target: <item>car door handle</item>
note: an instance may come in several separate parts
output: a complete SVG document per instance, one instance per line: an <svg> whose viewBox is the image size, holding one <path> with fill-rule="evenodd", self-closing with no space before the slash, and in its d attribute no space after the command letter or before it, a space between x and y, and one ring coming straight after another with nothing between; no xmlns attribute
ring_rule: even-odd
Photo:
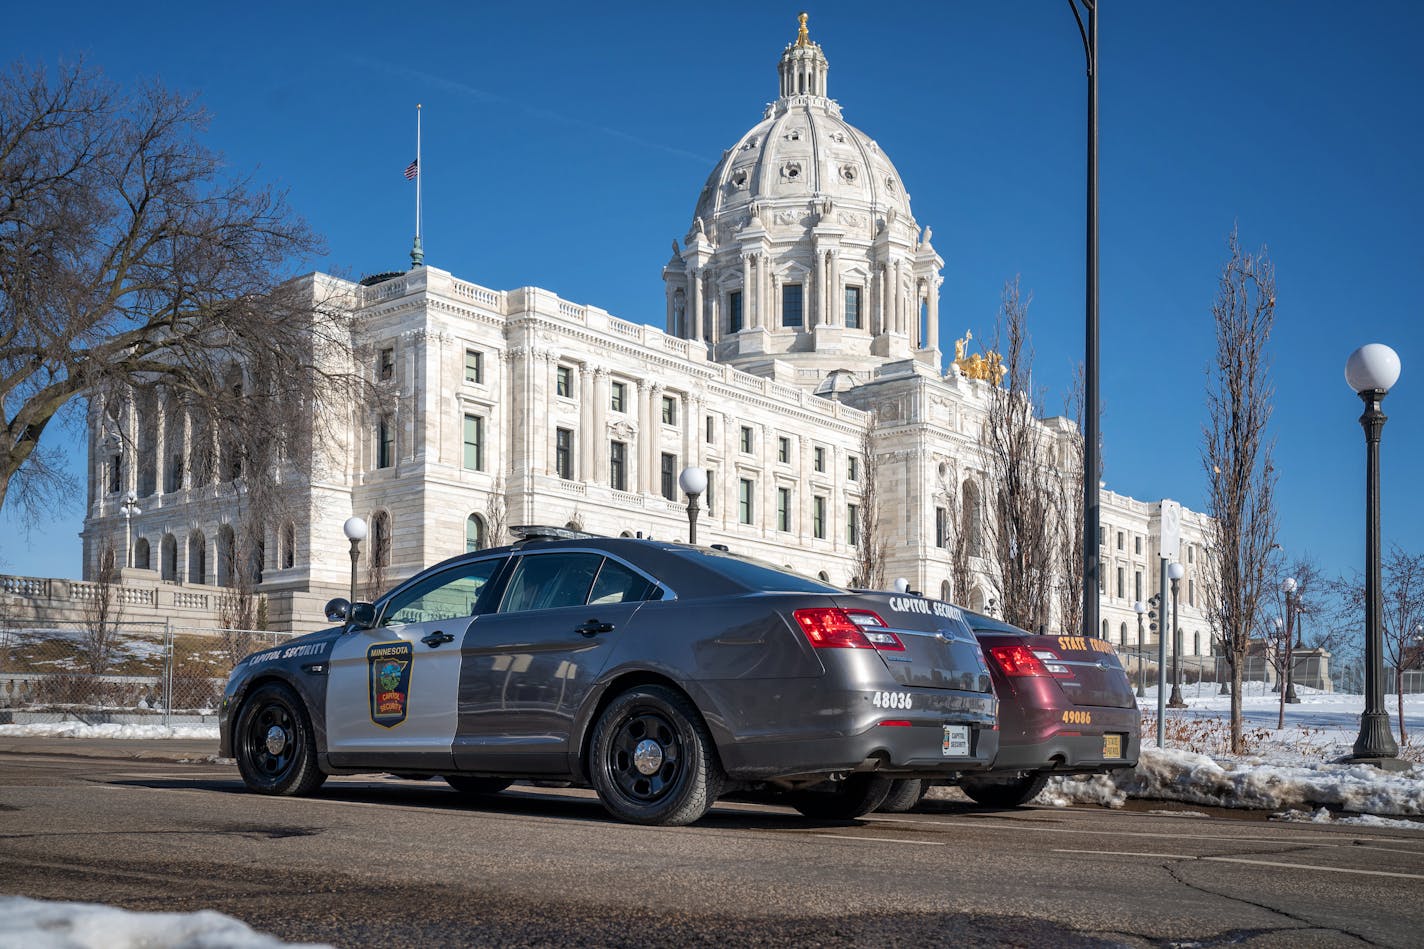
<svg viewBox="0 0 1424 949"><path fill-rule="evenodd" d="M453 641L454 637L442 631L434 631L421 639L421 642L433 648L437 648L439 645Z"/></svg>
<svg viewBox="0 0 1424 949"><path fill-rule="evenodd" d="M591 618L589 621L575 628L577 632L585 636L591 637L597 634L613 631L615 628L614 624L599 621L595 618Z"/></svg>

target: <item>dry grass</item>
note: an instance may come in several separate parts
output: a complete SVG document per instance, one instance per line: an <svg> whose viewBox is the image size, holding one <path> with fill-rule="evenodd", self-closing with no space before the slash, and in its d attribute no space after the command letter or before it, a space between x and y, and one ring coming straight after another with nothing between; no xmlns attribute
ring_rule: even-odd
<svg viewBox="0 0 1424 949"><path fill-rule="evenodd" d="M1215 718L1186 718L1173 716L1166 719L1164 733L1166 746L1205 755L1231 754L1231 730L1229 721ZM1265 742L1278 737L1273 730L1259 727L1244 727L1242 735L1242 753L1252 754ZM1143 740L1155 742L1157 729L1157 716L1143 714L1140 734Z"/></svg>

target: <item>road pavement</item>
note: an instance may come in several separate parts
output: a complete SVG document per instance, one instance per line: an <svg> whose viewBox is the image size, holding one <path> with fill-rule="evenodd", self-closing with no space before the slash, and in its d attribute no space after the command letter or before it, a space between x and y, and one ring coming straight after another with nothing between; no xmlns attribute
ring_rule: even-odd
<svg viewBox="0 0 1424 949"><path fill-rule="evenodd" d="M437 781L409 781L375 775L333 779L312 799L267 798L245 792L232 765L201 760L215 752L183 742L128 742L124 758L95 742L6 738L0 745L0 893L111 904L146 911L220 910L286 940L385 946L452 944L599 946L772 945L1273 946L1418 945L1424 918L1424 831L1266 822L1263 815L1141 803L1127 809L1035 807L998 811L940 802L925 812L846 822L812 822L785 808L726 800L691 828L645 828L613 822L588 791L518 785L496 798L467 800Z"/></svg>

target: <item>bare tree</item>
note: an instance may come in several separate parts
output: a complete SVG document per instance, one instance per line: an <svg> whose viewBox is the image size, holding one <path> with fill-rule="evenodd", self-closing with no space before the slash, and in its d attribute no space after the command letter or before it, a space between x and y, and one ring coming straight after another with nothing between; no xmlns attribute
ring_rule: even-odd
<svg viewBox="0 0 1424 949"><path fill-rule="evenodd" d="M1027 311L1031 297L1022 295L1017 278L1005 284L994 344L1005 371L1002 383L992 387L982 446L987 473L988 501L992 515L987 522L1004 620L1032 631L1049 622L1053 584L1055 504L1058 493L1053 441L1040 422L1041 406L1032 389L1033 353L1027 328Z"/></svg>
<svg viewBox="0 0 1424 949"><path fill-rule="evenodd" d="M100 551L92 585L93 594L83 606L84 628L83 645L84 659L91 675L103 675L112 663L118 639L118 628L123 619L122 585L120 567L114 546L110 540Z"/></svg>
<svg viewBox="0 0 1424 949"><path fill-rule="evenodd" d="M501 477L496 479L486 501L485 512L487 535L485 542L485 547L497 547L503 545L507 528L507 508L504 479Z"/></svg>
<svg viewBox="0 0 1424 949"><path fill-rule="evenodd" d="M1204 576L1210 607L1206 610L1212 633L1231 669L1231 741L1234 754L1242 750L1241 680L1253 632L1261 624L1263 606L1270 601L1270 563L1277 530L1271 441L1265 435L1274 404L1266 349L1273 325L1276 296L1274 269L1264 251L1257 255L1244 254L1234 228L1228 240L1229 259L1223 269L1212 309L1217 344L1216 357L1208 373L1207 400L1208 420L1204 428L1202 458L1209 485L1206 512L1211 516Z"/></svg>
<svg viewBox="0 0 1424 949"><path fill-rule="evenodd" d="M856 565L856 576L852 578L851 585L869 589L883 589L886 581L885 572L888 542L881 534L879 513L878 468L873 419L862 430L860 448L860 472L861 498L858 511Z"/></svg>
<svg viewBox="0 0 1424 949"><path fill-rule="evenodd" d="M964 498L964 487L956 473L951 469L951 481L943 486L943 498L946 511L948 535L945 540L950 560L950 577L954 601L967 606L969 593L973 584L973 572L971 562L971 542L975 525L971 524L969 519L972 515Z"/></svg>
<svg viewBox="0 0 1424 949"><path fill-rule="evenodd" d="M200 143L208 119L193 98L152 85L127 94L82 65L61 67L54 75L16 65L0 76L0 508L11 495L28 512L65 490L56 456L39 451L41 435L77 400L88 395L115 421L136 390L156 385L189 414L200 450L189 478L206 476L207 445L226 446L215 472L231 483L241 475L249 492L257 481L278 479L278 458L300 471L314 460L312 426L337 417L330 407L351 403L351 338L346 301L285 277L284 268L321 250L321 241L291 211L282 195L226 170L222 157ZM231 386L232 366L241 367L242 384Z"/></svg>
<svg viewBox="0 0 1424 949"><path fill-rule="evenodd" d="M1385 661L1394 668L1398 708L1399 743L1407 743L1404 715L1404 675L1412 669L1424 668L1424 610L1424 554L1409 553L1397 544L1392 547L1381 563L1382 599L1381 627ZM1365 595L1363 578L1357 575L1352 580L1339 582L1336 587L1342 601L1341 618L1352 626L1350 633L1357 638L1363 635L1357 626L1364 611Z"/></svg>

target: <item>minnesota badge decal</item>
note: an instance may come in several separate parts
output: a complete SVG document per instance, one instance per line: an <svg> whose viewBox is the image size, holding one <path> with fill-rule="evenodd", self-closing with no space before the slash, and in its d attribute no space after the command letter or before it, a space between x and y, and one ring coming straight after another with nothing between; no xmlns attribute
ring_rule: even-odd
<svg viewBox="0 0 1424 949"><path fill-rule="evenodd" d="M413 648L412 644L407 642L373 644L368 650L369 681L371 718L375 724L389 728L401 724L407 717Z"/></svg>

